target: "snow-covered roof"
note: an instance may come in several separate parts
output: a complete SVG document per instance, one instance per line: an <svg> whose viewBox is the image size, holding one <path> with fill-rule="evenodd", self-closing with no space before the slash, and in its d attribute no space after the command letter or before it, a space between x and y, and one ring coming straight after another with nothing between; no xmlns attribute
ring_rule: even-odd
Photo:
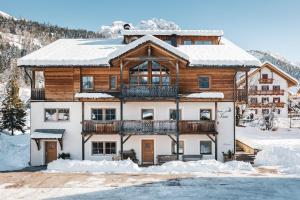
<svg viewBox="0 0 300 200"><path fill-rule="evenodd" d="M222 38L219 45L181 45L177 47L172 46L165 42L151 35L146 35L128 44L124 44L122 38L110 39L60 39L38 50L19 59L18 60L18 66L110 66L109 61L114 58L148 41L152 42L190 62L190 66L260 66L261 64L256 58L226 39Z"/></svg>
<svg viewBox="0 0 300 200"><path fill-rule="evenodd" d="M224 98L224 94L221 92L203 92L199 93L192 93L184 96L184 97L189 98L217 98L222 99Z"/></svg>
<svg viewBox="0 0 300 200"><path fill-rule="evenodd" d="M60 139L62 138L65 131L65 129L36 129L35 131L31 133L30 137L32 138L30 139Z"/></svg>
<svg viewBox="0 0 300 200"><path fill-rule="evenodd" d="M171 52L175 54L184 59L189 60L189 56L184 53L173 46L167 43L162 40L158 39L158 38L151 35L146 35L126 45L113 52L109 55L109 58L112 59L121 55L132 49L133 49L142 44L146 42L150 41Z"/></svg>
<svg viewBox="0 0 300 200"><path fill-rule="evenodd" d="M93 99L100 98L113 98L115 97L111 95L106 93L76 93L75 96L75 98L89 98Z"/></svg>
<svg viewBox="0 0 300 200"><path fill-rule="evenodd" d="M223 30L139 30L133 29L135 30L123 30L122 33L124 35L172 35L174 34L184 36L222 36L223 34Z"/></svg>

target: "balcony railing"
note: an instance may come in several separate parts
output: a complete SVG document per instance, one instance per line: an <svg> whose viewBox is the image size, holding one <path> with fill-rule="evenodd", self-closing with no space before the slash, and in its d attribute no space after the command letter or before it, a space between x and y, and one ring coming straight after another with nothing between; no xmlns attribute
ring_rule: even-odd
<svg viewBox="0 0 300 200"><path fill-rule="evenodd" d="M273 78L261 78L260 80L259 78L259 83L270 84L274 83L273 82Z"/></svg>
<svg viewBox="0 0 300 200"><path fill-rule="evenodd" d="M249 90L249 94L252 95L284 95L284 90Z"/></svg>
<svg viewBox="0 0 300 200"><path fill-rule="evenodd" d="M265 108L279 107L283 108L285 103L281 102L277 102L279 103L250 103L250 107Z"/></svg>
<svg viewBox="0 0 300 200"><path fill-rule="evenodd" d="M45 100L45 92L44 88L32 88L31 91L31 100Z"/></svg>
<svg viewBox="0 0 300 200"><path fill-rule="evenodd" d="M174 98L178 95L177 94L178 91L176 86L166 85L162 86L158 85L124 85L122 89L122 93L123 97L128 98Z"/></svg>
<svg viewBox="0 0 300 200"><path fill-rule="evenodd" d="M85 120L83 123L83 133L108 134L116 134L120 133L122 128L123 134L142 135L153 135L158 134L156 135L176 134L176 121L172 120L131 120L117 121L105 122L101 121ZM210 121L188 120L179 120L179 134L199 134L216 133L215 125L215 121Z"/></svg>

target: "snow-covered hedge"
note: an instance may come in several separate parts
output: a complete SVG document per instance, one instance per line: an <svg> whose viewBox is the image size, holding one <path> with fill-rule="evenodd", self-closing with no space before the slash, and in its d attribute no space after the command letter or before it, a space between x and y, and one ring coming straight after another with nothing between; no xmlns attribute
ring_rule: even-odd
<svg viewBox="0 0 300 200"><path fill-rule="evenodd" d="M223 163L213 160L205 160L185 162L179 161L174 161L166 163L160 166L140 167L134 163L130 160L116 161L93 161L65 160L59 159L48 164L47 172L82 172L105 173L167 173L171 174L184 173L201 173L205 174L210 173L227 173L231 174L236 173L250 173L255 171L251 164L237 161Z"/></svg>

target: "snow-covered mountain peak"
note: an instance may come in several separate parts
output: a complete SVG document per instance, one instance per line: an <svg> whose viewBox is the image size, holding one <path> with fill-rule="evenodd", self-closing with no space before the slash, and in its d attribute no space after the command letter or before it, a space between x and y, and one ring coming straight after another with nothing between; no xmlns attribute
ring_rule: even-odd
<svg viewBox="0 0 300 200"><path fill-rule="evenodd" d="M7 19L11 18L16 20L17 19L8 14L2 11L0 11L0 16L1 16Z"/></svg>

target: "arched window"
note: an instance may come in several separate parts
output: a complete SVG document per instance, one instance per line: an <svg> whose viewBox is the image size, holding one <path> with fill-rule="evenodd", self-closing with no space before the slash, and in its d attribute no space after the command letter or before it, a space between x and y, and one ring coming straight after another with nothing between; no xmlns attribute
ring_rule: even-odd
<svg viewBox="0 0 300 200"><path fill-rule="evenodd" d="M144 85L148 84L159 85L169 85L170 83L170 73L168 68L164 66L163 67L160 63L153 61L146 61L141 64L138 65L131 68L129 73L130 75L130 84L133 85Z"/></svg>

